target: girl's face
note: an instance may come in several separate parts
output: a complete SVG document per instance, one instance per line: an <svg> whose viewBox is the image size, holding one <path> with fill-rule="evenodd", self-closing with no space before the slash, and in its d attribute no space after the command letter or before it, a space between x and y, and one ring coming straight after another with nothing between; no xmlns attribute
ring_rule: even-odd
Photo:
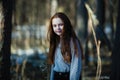
<svg viewBox="0 0 120 80"><path fill-rule="evenodd" d="M52 23L53 30L55 33L56 34L59 36L61 36L63 31L64 25L63 21L59 18L53 18Z"/></svg>

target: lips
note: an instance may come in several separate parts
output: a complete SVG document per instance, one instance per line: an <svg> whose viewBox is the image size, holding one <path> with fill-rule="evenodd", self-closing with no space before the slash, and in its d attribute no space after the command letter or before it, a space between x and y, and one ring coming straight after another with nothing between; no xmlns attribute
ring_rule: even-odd
<svg viewBox="0 0 120 80"><path fill-rule="evenodd" d="M60 30L55 32L60 33L63 31Z"/></svg>

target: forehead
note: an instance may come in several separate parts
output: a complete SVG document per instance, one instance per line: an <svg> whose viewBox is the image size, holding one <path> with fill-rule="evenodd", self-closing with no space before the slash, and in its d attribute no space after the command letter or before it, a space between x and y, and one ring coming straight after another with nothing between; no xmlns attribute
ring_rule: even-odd
<svg viewBox="0 0 120 80"><path fill-rule="evenodd" d="M62 23L64 22L60 19L62 18L53 18L52 20L52 24L55 24Z"/></svg>

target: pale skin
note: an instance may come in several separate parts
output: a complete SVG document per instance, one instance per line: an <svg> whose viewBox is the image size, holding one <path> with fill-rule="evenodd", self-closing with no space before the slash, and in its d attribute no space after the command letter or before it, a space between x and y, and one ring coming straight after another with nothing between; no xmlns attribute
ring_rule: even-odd
<svg viewBox="0 0 120 80"><path fill-rule="evenodd" d="M62 37L62 33L63 31L64 25L63 21L59 18L55 18L52 20L52 24L53 30L55 33L56 34L59 36L60 36L60 39ZM70 60L67 58L71 58L69 56L68 57L66 53L65 61L66 60Z"/></svg>
<svg viewBox="0 0 120 80"><path fill-rule="evenodd" d="M53 30L55 33L56 34L61 37L63 31L64 25L63 21L59 18L55 18L52 20L52 24Z"/></svg>

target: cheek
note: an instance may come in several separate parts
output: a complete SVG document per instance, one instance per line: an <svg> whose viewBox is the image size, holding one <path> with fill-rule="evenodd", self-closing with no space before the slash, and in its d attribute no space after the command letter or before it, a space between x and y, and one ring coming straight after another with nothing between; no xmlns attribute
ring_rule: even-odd
<svg viewBox="0 0 120 80"><path fill-rule="evenodd" d="M53 31L55 32L56 30L57 29L53 27Z"/></svg>

